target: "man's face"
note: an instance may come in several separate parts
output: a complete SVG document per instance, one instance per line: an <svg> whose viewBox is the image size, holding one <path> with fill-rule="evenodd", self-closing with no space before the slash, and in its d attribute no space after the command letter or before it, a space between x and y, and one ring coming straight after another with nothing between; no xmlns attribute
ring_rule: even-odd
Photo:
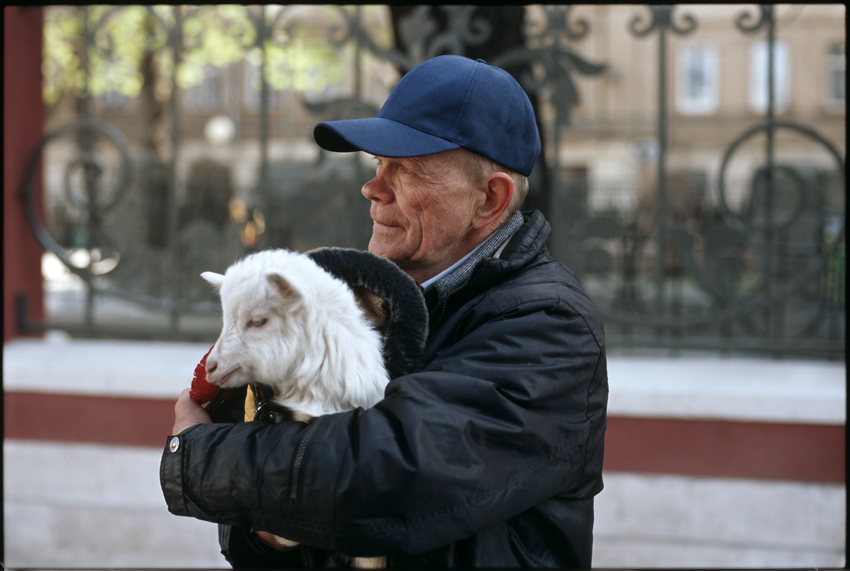
<svg viewBox="0 0 850 571"><path fill-rule="evenodd" d="M478 193L453 151L428 156L396 159L375 156L377 163L376 176L362 187L362 194L371 201L370 215L373 220L373 231L368 250L393 262L420 283L442 271L464 256L477 244L472 241L472 222Z"/></svg>

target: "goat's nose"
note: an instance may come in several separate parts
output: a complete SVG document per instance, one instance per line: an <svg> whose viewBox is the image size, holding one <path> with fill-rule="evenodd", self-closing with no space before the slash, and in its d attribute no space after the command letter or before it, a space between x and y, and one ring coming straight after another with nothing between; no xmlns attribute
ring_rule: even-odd
<svg viewBox="0 0 850 571"><path fill-rule="evenodd" d="M205 365L206 371L208 374L213 372L217 369L218 365L216 360L208 358Z"/></svg>

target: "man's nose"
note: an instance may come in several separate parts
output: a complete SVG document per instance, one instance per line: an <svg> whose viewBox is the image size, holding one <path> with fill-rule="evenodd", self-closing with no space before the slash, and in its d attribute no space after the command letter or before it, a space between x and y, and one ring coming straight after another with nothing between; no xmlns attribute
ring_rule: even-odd
<svg viewBox="0 0 850 571"><path fill-rule="evenodd" d="M372 201L386 203L391 201L393 195L392 191L385 183L380 175L376 175L375 177L365 184L361 189L363 196Z"/></svg>

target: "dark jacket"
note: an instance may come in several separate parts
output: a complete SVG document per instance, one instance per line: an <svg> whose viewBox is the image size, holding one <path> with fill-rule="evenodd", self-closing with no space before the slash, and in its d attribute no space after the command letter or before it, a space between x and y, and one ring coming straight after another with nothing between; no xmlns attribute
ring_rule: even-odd
<svg viewBox="0 0 850 571"><path fill-rule="evenodd" d="M572 273L549 255L545 246L550 227L539 213L532 212L498 258L483 259L460 289L442 301L426 294L431 319L429 337L415 373L396 378L388 386L385 399L372 408L321 417L306 425L290 422L273 425L258 423L200 425L181 433L176 451L165 450L161 467L162 487L171 512L234 526L221 531L233 564L250 566L242 557L254 555L245 529L264 530L317 548L319 558L330 548L351 555L388 555L389 567L591 567L593 498L600 490L608 387L603 328L598 313ZM301 566L304 553L266 551L255 564L266 567L277 556L285 567Z"/></svg>

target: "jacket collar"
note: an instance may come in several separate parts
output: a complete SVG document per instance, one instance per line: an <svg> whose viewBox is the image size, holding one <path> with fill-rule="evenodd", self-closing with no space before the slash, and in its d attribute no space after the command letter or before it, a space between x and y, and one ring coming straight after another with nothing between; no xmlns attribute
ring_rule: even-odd
<svg viewBox="0 0 850 571"><path fill-rule="evenodd" d="M511 265L521 265L527 262L530 257L535 256L545 245L552 229L541 212L534 210L522 213L524 220L524 224L511 238L499 257L500 260L510 261Z"/></svg>
<svg viewBox="0 0 850 571"><path fill-rule="evenodd" d="M496 273L506 270L521 267L544 247L550 232L550 227L541 213L537 210L520 213L516 213L485 240L481 247L459 267L433 284L424 291L425 300L429 311L432 330L442 319L448 299L462 290L474 290L476 285L484 281L490 283Z"/></svg>
<svg viewBox="0 0 850 571"><path fill-rule="evenodd" d="M506 243L523 224L523 216L518 212L513 215L500 226L477 247L455 268L422 288L427 292L431 288L438 290L440 298L446 298L466 282L469 276L481 260L491 257Z"/></svg>

